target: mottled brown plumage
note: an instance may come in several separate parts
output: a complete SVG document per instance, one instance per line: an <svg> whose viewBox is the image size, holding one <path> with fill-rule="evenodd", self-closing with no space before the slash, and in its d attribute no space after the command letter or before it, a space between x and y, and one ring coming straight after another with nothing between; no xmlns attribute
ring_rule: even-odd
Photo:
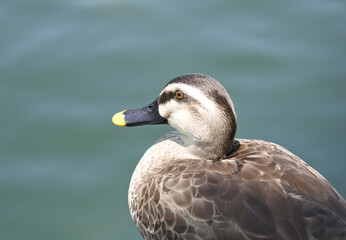
<svg viewBox="0 0 346 240"><path fill-rule="evenodd" d="M149 239L316 239L346 239L345 223L346 213L344 200L322 176L297 157L285 149L273 143L255 140L239 140L240 148L225 159L218 160L196 159L184 159L174 160L150 173L146 180L137 186L138 196L130 204L134 219L144 238Z"/></svg>
<svg viewBox="0 0 346 240"><path fill-rule="evenodd" d="M145 114L145 124L148 124L148 116L153 113L161 115L153 117L155 123L166 121L180 131L167 134L149 149L140 160L132 177L129 192L129 204L132 217L141 233L145 239L188 240L224 240L228 239L247 240L268 239L277 240L304 240L325 239L346 240L346 202L325 178L299 158L284 148L276 144L259 140L233 139L236 131L236 117L232 103L225 89L213 78L198 74L190 74L174 79L166 85L156 103L142 112L132 111L130 115L123 114L123 119L137 125L141 124L141 114ZM175 98L175 91L183 92L184 100ZM153 111L152 106L158 107Z"/></svg>

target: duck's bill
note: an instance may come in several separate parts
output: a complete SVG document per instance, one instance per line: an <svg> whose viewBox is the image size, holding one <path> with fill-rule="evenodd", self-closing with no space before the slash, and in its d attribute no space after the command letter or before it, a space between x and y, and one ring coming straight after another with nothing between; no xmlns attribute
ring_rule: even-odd
<svg viewBox="0 0 346 240"><path fill-rule="evenodd" d="M147 106L142 108L129 110L126 110L118 113L113 116L112 121L115 125L122 126L136 126L154 124L163 124L167 123L167 120L160 115L158 109L158 101L157 98L154 102Z"/></svg>

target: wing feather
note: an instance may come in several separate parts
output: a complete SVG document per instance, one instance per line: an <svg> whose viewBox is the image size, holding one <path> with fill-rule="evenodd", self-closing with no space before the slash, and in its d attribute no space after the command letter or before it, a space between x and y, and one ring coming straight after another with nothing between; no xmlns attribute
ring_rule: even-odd
<svg viewBox="0 0 346 240"><path fill-rule="evenodd" d="M156 183L147 201L140 210L141 220L143 226L139 223L139 229L147 239L272 239L307 239L313 237L317 239L333 239L333 236L339 235L341 239L346 236L345 223L345 202L324 178L298 158L283 148L271 143L252 140L239 140L241 144L239 150L226 159L219 161L187 159L172 162L168 167L154 176L152 182Z"/></svg>

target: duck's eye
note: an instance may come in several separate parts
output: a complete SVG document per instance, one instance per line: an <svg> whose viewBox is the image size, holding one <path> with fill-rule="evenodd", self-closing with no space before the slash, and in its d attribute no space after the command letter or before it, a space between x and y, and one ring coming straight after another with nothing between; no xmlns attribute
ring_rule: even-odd
<svg viewBox="0 0 346 240"><path fill-rule="evenodd" d="M175 95L177 99L183 99L184 97L184 93L178 90L178 91L175 92Z"/></svg>

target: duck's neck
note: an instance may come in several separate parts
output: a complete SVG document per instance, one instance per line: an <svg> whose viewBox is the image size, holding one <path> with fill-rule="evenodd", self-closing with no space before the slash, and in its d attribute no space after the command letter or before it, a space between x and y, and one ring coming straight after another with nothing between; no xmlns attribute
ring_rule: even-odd
<svg viewBox="0 0 346 240"><path fill-rule="evenodd" d="M200 158L193 154L190 148L190 145L186 142L187 140L180 132L175 131L167 134L147 150L139 162L132 176L130 187L130 192L131 192L142 184L146 182L151 176L156 174L176 160L182 160L195 159Z"/></svg>
<svg viewBox="0 0 346 240"><path fill-rule="evenodd" d="M185 136L185 144L187 149L196 156L200 158L207 159L220 159L226 156L231 150L235 134L235 130L234 128L218 126L210 127L205 129L201 129L200 134L198 135Z"/></svg>

